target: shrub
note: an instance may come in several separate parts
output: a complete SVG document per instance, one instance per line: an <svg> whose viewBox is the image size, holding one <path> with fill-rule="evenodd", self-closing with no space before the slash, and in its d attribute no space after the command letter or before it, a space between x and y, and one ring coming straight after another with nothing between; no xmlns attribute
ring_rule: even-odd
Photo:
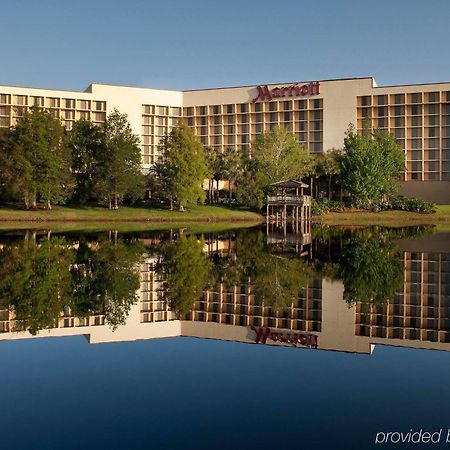
<svg viewBox="0 0 450 450"><path fill-rule="evenodd" d="M372 206L371 210L376 212L380 211L391 210L396 210L414 212L424 213L429 214L435 212L435 205L432 203L427 201L420 198L398 196L383 200L378 202Z"/></svg>
<svg viewBox="0 0 450 450"><path fill-rule="evenodd" d="M334 211L341 211L344 209L344 205L341 202L327 199L327 198L317 200L313 199L312 204L312 210L311 208L312 215L322 215Z"/></svg>

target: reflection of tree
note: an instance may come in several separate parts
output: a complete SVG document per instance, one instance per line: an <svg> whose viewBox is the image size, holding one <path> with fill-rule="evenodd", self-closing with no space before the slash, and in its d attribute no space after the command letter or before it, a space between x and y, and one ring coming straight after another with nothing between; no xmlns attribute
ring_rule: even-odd
<svg viewBox="0 0 450 450"><path fill-rule="evenodd" d="M310 274L309 270L307 270L302 260L298 259L285 259L275 256L269 254L259 260L256 269L256 274L252 284L254 287L255 298L260 302L264 302L266 306L270 306L276 308L285 308L289 306L298 299L301 290L305 287Z"/></svg>
<svg viewBox="0 0 450 450"><path fill-rule="evenodd" d="M210 263L206 257L202 252L203 246L203 241L198 239L194 236L184 237L172 242L168 242L163 245L163 251L161 260L156 269L163 279L163 299L168 302L169 307L178 315L183 315L192 309L194 302L200 298L208 280L208 276L210 268Z"/></svg>
<svg viewBox="0 0 450 450"><path fill-rule="evenodd" d="M70 279L69 268L72 255L72 251L65 240L61 238L45 238L38 243L26 240L16 245L5 245L0 252L0 295L3 305L10 305L14 307L16 318L24 329L28 329L34 335L41 329L54 327L64 308L70 304Z"/></svg>
<svg viewBox="0 0 450 450"><path fill-rule="evenodd" d="M125 321L131 306L138 298L137 291L139 287L139 264L143 249L139 244L120 242L113 243L105 239L98 242L88 242L82 239L78 248L66 239L59 237L51 237L38 240L27 239L6 244L0 250L0 300L2 308L12 307L18 327L35 334L42 329L54 327L63 312L69 311L73 316L84 317L94 313L105 313L106 321L114 329Z"/></svg>
<svg viewBox="0 0 450 450"><path fill-rule="evenodd" d="M395 251L395 246L390 242L386 242L375 235L367 238L362 236L351 238L344 248L340 258L340 267L339 276L342 280L344 285L344 299L350 304L361 302L383 303L392 299L396 291L403 285L404 277L404 270Z"/></svg>
<svg viewBox="0 0 450 450"><path fill-rule="evenodd" d="M78 249L76 263L71 268L73 283L73 306L75 315L83 316L101 311L105 313L106 322L114 329L125 322L131 306L138 300L139 278L139 265L142 257L143 247L136 243L112 242L105 239L90 244L82 240Z"/></svg>
<svg viewBox="0 0 450 450"><path fill-rule="evenodd" d="M297 258L287 259L271 254L270 249L264 242L264 236L261 231L247 230L238 234L235 244L235 254L226 258L226 262L215 266L217 281L223 283L229 287L237 285L250 283L257 301L271 307L278 308L285 308L297 299L300 292L305 286L312 273L308 268L306 262Z"/></svg>

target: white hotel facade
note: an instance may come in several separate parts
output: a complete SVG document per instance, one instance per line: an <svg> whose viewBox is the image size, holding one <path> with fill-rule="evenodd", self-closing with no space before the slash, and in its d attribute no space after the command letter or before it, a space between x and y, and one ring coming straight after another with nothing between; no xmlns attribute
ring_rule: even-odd
<svg viewBox="0 0 450 450"><path fill-rule="evenodd" d="M368 127L386 130L394 134L405 152L406 166L401 185L401 194L420 196L439 203L450 203L450 83L440 83L378 87L373 77L361 78L301 82L255 86L248 86L182 91L166 90L98 84L92 84L83 92L4 86L0 86L0 127L10 127L22 116L25 110L34 106L44 107L60 117L68 130L80 118L89 119L99 124L104 122L107 114L115 108L127 114L133 130L140 137L143 169L147 171L160 155L159 142L181 119L194 129L204 145L216 148L220 151L228 147L248 148L257 135L277 125L290 129L309 152L325 152L334 148L342 148L346 130L352 123L359 133Z"/></svg>

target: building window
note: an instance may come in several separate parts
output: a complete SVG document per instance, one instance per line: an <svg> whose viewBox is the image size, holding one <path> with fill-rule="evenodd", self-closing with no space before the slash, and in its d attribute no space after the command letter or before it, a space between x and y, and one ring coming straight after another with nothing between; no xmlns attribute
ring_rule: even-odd
<svg viewBox="0 0 450 450"><path fill-rule="evenodd" d="M219 113L219 105L214 105L213 108L213 113L214 115L218 115Z"/></svg>
<svg viewBox="0 0 450 450"><path fill-rule="evenodd" d="M370 96L362 96L361 99L361 106L370 106L371 102L370 101Z"/></svg>
<svg viewBox="0 0 450 450"><path fill-rule="evenodd" d="M244 103L240 105L240 109L241 113L244 113L248 112L248 104Z"/></svg>
<svg viewBox="0 0 450 450"><path fill-rule="evenodd" d="M394 97L394 103L396 104L400 104L404 102L403 97L403 95L401 94L395 94Z"/></svg>
<svg viewBox="0 0 450 450"><path fill-rule="evenodd" d="M269 105L269 111L277 111L277 103L275 102L271 102Z"/></svg>
<svg viewBox="0 0 450 450"><path fill-rule="evenodd" d="M234 105L230 104L228 104L227 107L227 112L228 114L232 114L234 111Z"/></svg>
<svg viewBox="0 0 450 450"><path fill-rule="evenodd" d="M411 103L420 103L421 101L421 97L422 97L420 93L415 93L411 94Z"/></svg>
<svg viewBox="0 0 450 450"><path fill-rule="evenodd" d="M262 110L262 104L260 103L255 103L255 112L261 112Z"/></svg>

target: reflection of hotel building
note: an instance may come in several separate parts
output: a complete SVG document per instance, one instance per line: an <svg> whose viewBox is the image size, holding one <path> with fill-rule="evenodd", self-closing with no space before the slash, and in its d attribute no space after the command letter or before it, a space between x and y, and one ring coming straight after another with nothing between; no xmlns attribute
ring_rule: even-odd
<svg viewBox="0 0 450 450"><path fill-rule="evenodd" d="M292 131L300 142L311 152L320 152L342 147L344 134L351 122L360 133L366 126L389 131L395 135L406 154L406 168L402 192L411 195L421 195L438 202L450 202L450 83L425 84L402 86L377 87L373 78L360 78L262 86L250 86L184 91L175 91L95 84L91 85L83 92L0 86L0 127L7 127L15 123L26 109L34 105L47 108L64 121L66 128L70 129L76 119L85 118L102 124L107 113L116 108L127 114L134 131L140 136L143 166L147 169L154 163L160 154L158 146L162 138L181 118L193 128L204 144L222 150L227 147L247 148L257 135L278 124Z"/></svg>
<svg viewBox="0 0 450 450"><path fill-rule="evenodd" d="M362 304L349 308L343 299L343 285L339 283L313 279L301 293L297 301L284 311L278 311L256 302L249 286L245 285L227 290L222 284L205 291L192 310L184 319L179 321L160 298L161 282L154 271L154 261L150 259L142 266L141 275L140 301L132 308L126 324L113 332L105 322L104 317L99 315L82 319L74 318L68 310L61 316L57 328L39 331L38 337L85 335L91 343L113 342L182 336L217 339L253 343L257 340L257 332L264 333L269 329L280 336L268 335L265 344L294 346L285 340L313 335L317 337L317 346L321 349L363 353L371 353L376 344L416 348L450 350L450 258L448 253L429 253L404 251L403 258L406 270L406 281L403 289L387 306L377 307ZM27 331L20 331L20 324L16 324L12 311L1 311L0 340L33 338Z"/></svg>

